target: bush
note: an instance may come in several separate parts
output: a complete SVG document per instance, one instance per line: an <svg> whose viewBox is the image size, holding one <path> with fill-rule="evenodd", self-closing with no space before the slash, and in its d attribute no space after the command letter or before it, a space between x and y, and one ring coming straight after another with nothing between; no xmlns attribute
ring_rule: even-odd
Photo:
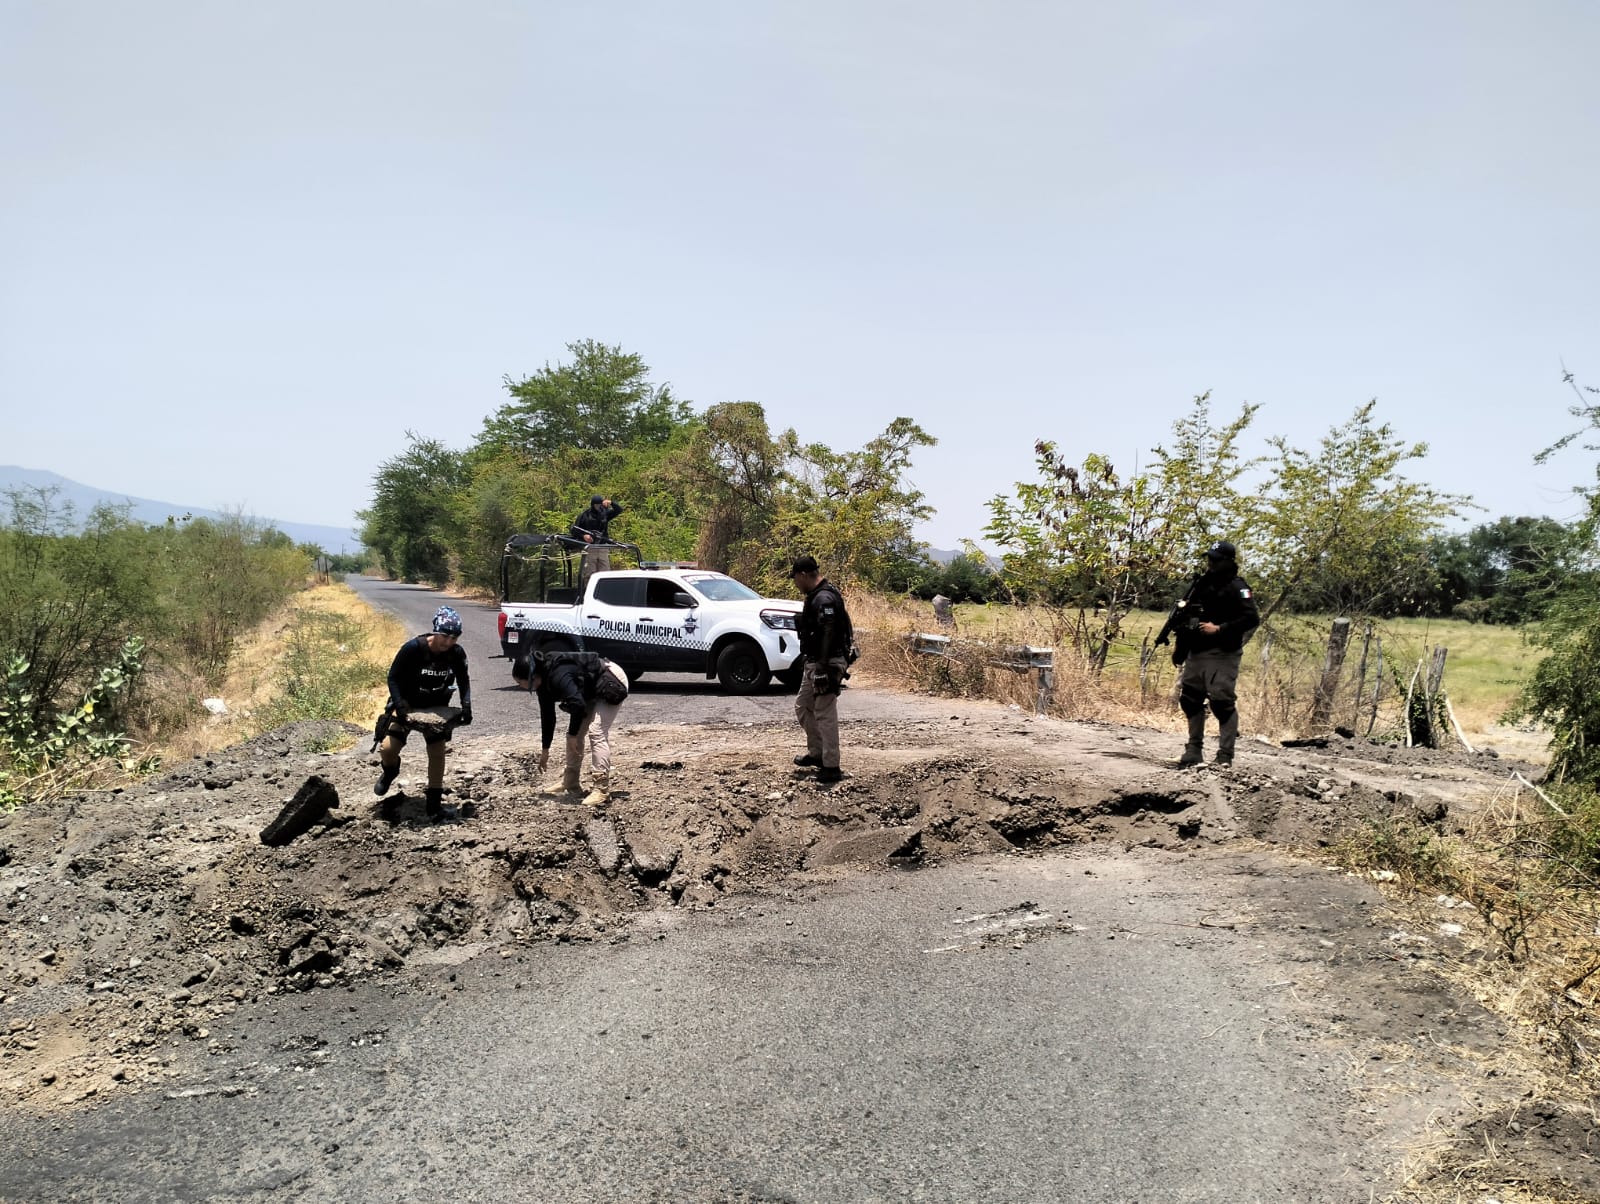
<svg viewBox="0 0 1600 1204"><path fill-rule="evenodd" d="M347 717L364 693L383 681L383 672L361 657L367 636L356 622L343 615L305 609L296 613L283 637L285 649L278 691L257 717L264 729L302 720L338 720Z"/></svg>
<svg viewBox="0 0 1600 1204"><path fill-rule="evenodd" d="M0 683L0 809L11 810L19 805L79 787L105 775L153 767L153 763L138 763L127 758L129 740L115 725L116 703L142 671L143 642L134 637L125 642L115 662L101 669L92 685L76 708L41 723L29 683L31 665L22 657L13 655L6 665L4 681Z"/></svg>

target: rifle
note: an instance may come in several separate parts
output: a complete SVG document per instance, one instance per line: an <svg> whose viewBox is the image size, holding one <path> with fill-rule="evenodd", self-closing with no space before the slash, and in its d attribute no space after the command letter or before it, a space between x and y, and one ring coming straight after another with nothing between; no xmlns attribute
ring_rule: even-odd
<svg viewBox="0 0 1600 1204"><path fill-rule="evenodd" d="M373 735L373 743L369 752L375 751L386 736L391 722L391 714L385 709L376 719Z"/></svg>
<svg viewBox="0 0 1600 1204"><path fill-rule="evenodd" d="M1154 641L1155 646L1163 646L1168 643L1170 635L1176 637L1172 658L1174 665L1182 665L1188 656L1188 638L1204 620L1200 605L1190 607L1191 600L1202 579L1197 575L1191 583L1183 597L1179 599Z"/></svg>
<svg viewBox="0 0 1600 1204"><path fill-rule="evenodd" d="M400 731L409 730L405 721L394 715L388 707L377 717L374 728L373 743L369 752L377 750L391 728Z"/></svg>

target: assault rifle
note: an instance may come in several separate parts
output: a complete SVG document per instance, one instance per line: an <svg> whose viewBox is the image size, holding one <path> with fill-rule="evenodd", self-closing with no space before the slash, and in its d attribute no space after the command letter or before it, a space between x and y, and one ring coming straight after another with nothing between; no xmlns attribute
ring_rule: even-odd
<svg viewBox="0 0 1600 1204"><path fill-rule="evenodd" d="M1154 641L1155 646L1165 646L1171 637L1175 640L1172 661L1175 666L1181 666L1188 657L1190 639L1204 620L1203 605L1191 601L1201 579L1196 576L1184 595L1176 604Z"/></svg>

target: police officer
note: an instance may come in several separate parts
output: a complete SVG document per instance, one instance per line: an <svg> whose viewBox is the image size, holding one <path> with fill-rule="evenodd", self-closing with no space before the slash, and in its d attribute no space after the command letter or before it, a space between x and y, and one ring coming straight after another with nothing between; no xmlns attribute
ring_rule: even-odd
<svg viewBox="0 0 1600 1204"><path fill-rule="evenodd" d="M609 524L623 512L623 507L600 494L593 494L589 508L579 513L571 525L569 533L572 538L585 542L584 560L580 577L580 586L593 572L608 571L611 567L609 548L612 542L609 535Z"/></svg>
<svg viewBox="0 0 1600 1204"><path fill-rule="evenodd" d="M412 712L426 712L435 722L414 725L423 733L428 763L425 808L430 819L455 818L455 811L443 808L443 774L448 741L454 727L472 724L471 690L466 652L458 645L463 623L455 609L444 605L435 614L430 633L421 634L404 644L393 659L388 675L389 701L385 711L390 721L380 747L381 773L374 786L374 793L384 797L400 771L401 752L411 728ZM460 711L449 707L452 692L459 687Z"/></svg>
<svg viewBox="0 0 1600 1204"><path fill-rule="evenodd" d="M588 739L594 787L582 802L595 808L609 801L611 780L610 729L628 693L627 676L620 666L596 654L584 652L550 652L520 657L513 663L512 675L515 683L538 696L541 724L541 751L537 765L541 771L547 768L555 727L556 708L570 714L565 746L565 760L562 791L570 795L579 792L584 738Z"/></svg>
<svg viewBox="0 0 1600 1204"><path fill-rule="evenodd" d="M1236 685L1242 658L1242 647L1261 621L1250 585L1239 576L1235 545L1223 540L1206 551L1207 568L1196 578L1169 625L1157 639L1158 645L1166 642L1166 631L1180 626L1173 662L1182 666L1179 703L1188 723L1188 739L1177 766L1184 768L1202 763L1206 702L1218 720L1219 732L1215 761L1219 766L1232 764L1239 723L1236 702Z"/></svg>
<svg viewBox="0 0 1600 1204"><path fill-rule="evenodd" d="M796 715L807 737L807 752L794 758L796 766L817 768L816 781L824 784L841 780L837 709L838 696L849 667L853 630L840 590L821 576L816 560L807 554L793 561L791 575L795 584L806 596L797 627L804 668L801 686L796 699Z"/></svg>

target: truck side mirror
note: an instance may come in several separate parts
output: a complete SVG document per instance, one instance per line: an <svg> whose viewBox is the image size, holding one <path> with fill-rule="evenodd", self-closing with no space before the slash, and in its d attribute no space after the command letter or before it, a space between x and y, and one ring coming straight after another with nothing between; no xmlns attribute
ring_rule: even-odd
<svg viewBox="0 0 1600 1204"><path fill-rule="evenodd" d="M679 591L674 594L674 606L678 608L694 608L697 604L693 597L686 592Z"/></svg>

